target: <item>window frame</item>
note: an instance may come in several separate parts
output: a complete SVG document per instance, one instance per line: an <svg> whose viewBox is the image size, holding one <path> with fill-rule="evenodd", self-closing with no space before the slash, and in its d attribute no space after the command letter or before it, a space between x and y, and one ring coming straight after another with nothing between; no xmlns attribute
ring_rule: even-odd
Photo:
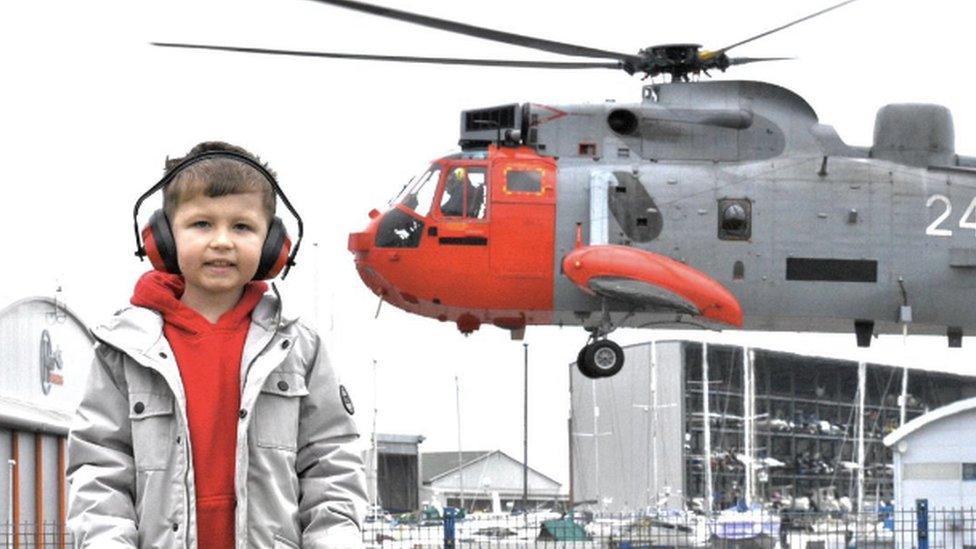
<svg viewBox="0 0 976 549"><path fill-rule="evenodd" d="M969 463L963 462L961 469L961 480L964 482L972 482L976 481L976 463Z"/></svg>
<svg viewBox="0 0 976 549"><path fill-rule="evenodd" d="M508 166L503 169L502 173L504 181L503 183L502 192L506 195L529 196L543 196L545 192L545 171L542 167L516 166ZM513 190L509 189L508 184L509 173L514 171L523 172L535 172L539 175L538 191L531 191Z"/></svg>
<svg viewBox="0 0 976 549"><path fill-rule="evenodd" d="M722 198L718 200L717 217L717 236L719 240L728 241L751 241L753 224L752 207L752 200L748 198ZM724 220L723 215L726 209L733 205L739 205L743 207L745 211L746 221L746 227L744 231L738 231L734 232L727 230L723 227Z"/></svg>
<svg viewBox="0 0 976 549"><path fill-rule="evenodd" d="M455 222L486 223L490 215L490 167L487 161L469 161L446 161L438 164L441 168L441 178L434 196L434 204L436 204L436 215L438 219ZM440 210L443 203L443 197L446 190L446 184L451 172L458 167L469 171L473 169L483 170L484 178L484 217L471 217L467 215L467 189L464 189L463 204L463 214L459 216L451 215L446 215ZM432 207L431 214L435 211Z"/></svg>

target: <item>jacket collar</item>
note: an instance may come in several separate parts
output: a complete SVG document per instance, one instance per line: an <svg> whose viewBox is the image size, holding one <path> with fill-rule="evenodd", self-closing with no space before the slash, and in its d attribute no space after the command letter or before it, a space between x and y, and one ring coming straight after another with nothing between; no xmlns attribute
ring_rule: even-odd
<svg viewBox="0 0 976 549"><path fill-rule="evenodd" d="M106 322L94 328L91 333L99 340L119 349L136 358L136 354L150 356L150 352L158 345L163 337L163 318L158 312L144 307L130 306L117 312ZM283 320L281 313L281 300L276 288L272 285L272 293L265 293L252 312L251 319L251 330L259 329L264 332L275 332L278 325L289 324L294 320Z"/></svg>

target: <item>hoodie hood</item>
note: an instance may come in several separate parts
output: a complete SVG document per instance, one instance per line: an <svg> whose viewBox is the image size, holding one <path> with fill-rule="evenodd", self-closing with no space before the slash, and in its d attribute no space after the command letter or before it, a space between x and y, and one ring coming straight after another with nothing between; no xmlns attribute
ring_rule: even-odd
<svg viewBox="0 0 976 549"><path fill-rule="evenodd" d="M185 279L181 276L153 270L143 274L137 282L130 301L132 305L154 310L161 314L164 322L173 327L191 334L197 334L217 330L234 329L242 323L249 321L252 312L267 289L267 284L261 281L252 281L247 284L238 303L222 315L215 324L210 323L205 317L180 301L185 289Z"/></svg>

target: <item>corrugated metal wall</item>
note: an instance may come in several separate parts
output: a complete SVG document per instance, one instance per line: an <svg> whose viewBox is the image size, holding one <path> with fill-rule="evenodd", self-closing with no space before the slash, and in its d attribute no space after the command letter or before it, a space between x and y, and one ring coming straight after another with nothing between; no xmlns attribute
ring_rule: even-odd
<svg viewBox="0 0 976 549"><path fill-rule="evenodd" d="M575 502L595 500L597 508L611 512L633 511L660 504L668 506L680 505L684 489L683 454L683 346L676 341L625 347L625 368L614 377L594 380L586 378L572 364L571 381L572 416L571 421L572 496ZM656 375L656 394L651 388Z"/></svg>

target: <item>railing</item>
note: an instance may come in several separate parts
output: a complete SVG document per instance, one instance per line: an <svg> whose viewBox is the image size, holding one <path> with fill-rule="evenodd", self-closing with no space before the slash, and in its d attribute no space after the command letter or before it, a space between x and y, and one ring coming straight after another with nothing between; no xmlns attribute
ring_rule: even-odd
<svg viewBox="0 0 976 549"><path fill-rule="evenodd" d="M968 549L976 547L976 509L922 509L892 510L858 514L795 512L756 509L743 512L725 511L709 517L687 512L596 514L579 512L569 515L543 511L517 515L474 514L456 519L449 509L443 517L422 519L400 518L378 518L365 523L363 538L365 546L375 548L477 548L502 547L652 549ZM10 523L0 523L0 548L71 548L74 538L64 527L54 523L37 524L24 522L13 528Z"/></svg>
<svg viewBox="0 0 976 549"><path fill-rule="evenodd" d="M70 549L73 544L73 537L64 525L53 522L47 522L40 524L32 522L20 522L15 525L11 523L0 522L0 549L25 549L32 548Z"/></svg>
<svg viewBox="0 0 976 549"><path fill-rule="evenodd" d="M448 517L418 521L379 519L367 522L362 535L366 547L387 548L528 547L650 549L676 548L693 549L745 548L750 549L950 549L971 549L976 547L976 510L926 510L891 511L854 514L787 512L754 509L746 512L727 511L714 514L711 518L686 512L597 515L579 513L568 515L546 512L534 512L527 515L470 515L459 520Z"/></svg>

